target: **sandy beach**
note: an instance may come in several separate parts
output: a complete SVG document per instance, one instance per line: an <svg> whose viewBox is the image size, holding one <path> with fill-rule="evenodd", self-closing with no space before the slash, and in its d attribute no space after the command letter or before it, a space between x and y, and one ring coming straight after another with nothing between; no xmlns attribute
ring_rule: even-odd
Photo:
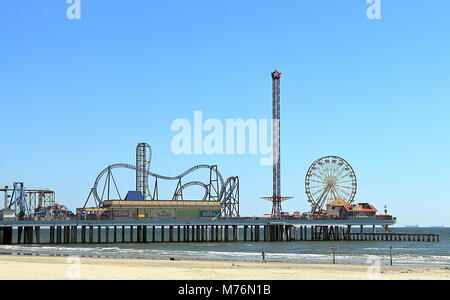
<svg viewBox="0 0 450 300"><path fill-rule="evenodd" d="M450 280L450 268L446 267L410 266L382 266L380 272L375 268L365 265L338 265L278 263L235 262L207 261L172 261L131 259L81 258L25 256L15 256L1 255L0 260L0 279L4 280L13 279L39 280L48 279L63 280L70 279L93 280L104 279L119 280L255 280L295 280L310 279L314 280L337 279L347 279L362 280L367 279L396 280Z"/></svg>

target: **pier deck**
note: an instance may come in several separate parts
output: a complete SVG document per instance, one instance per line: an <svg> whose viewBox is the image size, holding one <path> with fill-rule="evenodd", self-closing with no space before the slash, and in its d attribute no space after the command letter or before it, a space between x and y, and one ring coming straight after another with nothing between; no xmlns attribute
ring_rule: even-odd
<svg viewBox="0 0 450 300"><path fill-rule="evenodd" d="M142 221L134 220L126 221L104 220L31 221L0 221L0 244L43 244L108 243L203 242L261 242L320 241L404 241L439 242L439 234L418 234L396 233L387 231L388 227L395 224L395 219L350 219L346 220L330 219L314 219L310 220L298 219L277 220L262 218L237 218L235 219L198 220L148 220ZM41 235L41 228L49 228L49 234L45 240ZM385 232L381 233L375 231L377 226L384 228Z"/></svg>

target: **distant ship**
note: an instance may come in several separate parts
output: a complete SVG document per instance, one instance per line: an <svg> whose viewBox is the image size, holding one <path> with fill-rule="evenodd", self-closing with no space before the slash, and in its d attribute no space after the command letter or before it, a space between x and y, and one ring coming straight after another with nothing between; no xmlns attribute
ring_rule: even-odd
<svg viewBox="0 0 450 300"><path fill-rule="evenodd" d="M419 225L406 225L403 227L408 228L419 228Z"/></svg>

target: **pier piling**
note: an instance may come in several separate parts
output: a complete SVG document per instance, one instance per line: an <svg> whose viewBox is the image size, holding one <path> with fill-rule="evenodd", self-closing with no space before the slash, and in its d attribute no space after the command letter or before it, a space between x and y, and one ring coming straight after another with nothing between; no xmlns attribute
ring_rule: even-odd
<svg viewBox="0 0 450 300"><path fill-rule="evenodd" d="M124 224L108 222L85 222L81 224L68 221L55 221L48 225L44 225L38 221L34 222L18 222L10 227L0 223L0 244L20 244L47 243L51 244L100 243L123 242L121 243L174 242L258 242L262 241L269 242L314 241L364 241L407 242L439 242L441 237L437 234L425 233L396 233L383 225L384 232L378 231L375 225L362 225L355 222L351 224L324 224L309 222L298 223L278 220L261 222L233 220L215 220L210 223L190 221L186 223L175 222L149 223L138 222L136 223L128 222ZM42 228L49 228L49 238L42 234ZM121 227L121 239L117 237L118 233L118 227ZM352 232L352 226L360 226L357 230ZM78 238L78 227L80 229L81 239ZM148 227L152 231L151 236L147 231ZM94 231L96 231L96 240L94 241ZM103 226L105 230L102 235Z"/></svg>

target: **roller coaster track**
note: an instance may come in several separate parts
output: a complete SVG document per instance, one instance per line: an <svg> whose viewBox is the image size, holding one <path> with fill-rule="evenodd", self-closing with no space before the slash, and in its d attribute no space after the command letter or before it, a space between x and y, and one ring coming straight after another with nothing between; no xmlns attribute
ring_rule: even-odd
<svg viewBox="0 0 450 300"><path fill-rule="evenodd" d="M99 173L94 183L93 190L93 195L95 199L98 203L102 202L98 194L97 188L102 177L113 169L117 169L120 168L125 169L129 169L144 173L149 176L159 179L171 181L180 180L185 176L197 170L202 169L208 169L211 171L215 172L219 181L221 186L219 196L219 201L226 202L229 197L223 197L226 193L226 188L231 182L236 180L237 177L229 177L225 183L222 176L215 166L205 165L198 165L191 168L185 171L179 175L171 177L158 174L145 170L136 167L136 166L129 164L120 163L109 166ZM192 181L194 182L189 182L176 189L175 195L181 194L184 189L191 186L196 185L203 187L206 190L203 200L206 200L209 190L208 185L198 181Z"/></svg>
<svg viewBox="0 0 450 300"><path fill-rule="evenodd" d="M202 201L205 201L207 199L209 190L208 185L207 185L202 182L197 181L193 181L185 184L178 188L177 189L172 200L179 200L177 195L181 195L183 190L187 188L188 187L196 185L199 186L203 187L205 189L205 193L202 199Z"/></svg>
<svg viewBox="0 0 450 300"><path fill-rule="evenodd" d="M205 192L201 200L204 201L217 201L221 203L223 217L239 217L239 177L230 177L225 181L215 165L198 165L188 169L182 173L176 176L166 176L150 172L150 166L152 158L152 148L146 143L139 143L136 152L136 165L121 163L111 165L101 171L95 180L94 185L86 201L85 207L91 195L92 195L98 207L102 206L105 189L108 185L108 195L107 199L109 200L109 194L111 179L113 180L119 199L122 200L112 172L113 169L128 169L136 171L136 189L144 189L148 193L143 192L144 197L147 201L147 195L152 200L158 200L158 180L174 181L178 181L178 185L175 189L172 200L177 201L183 200L183 191L189 187L194 186L199 186L203 188ZM209 184L199 181L192 181L182 184L182 178L200 169L208 169L210 172ZM154 194L151 196L148 184L148 176L155 178ZM103 189L102 197L99 197L98 190L99 183L107 173L107 177ZM145 161L145 150L149 151L149 158ZM140 151L144 147L143 155ZM141 165L148 165L144 169ZM146 182L141 183L142 179Z"/></svg>

